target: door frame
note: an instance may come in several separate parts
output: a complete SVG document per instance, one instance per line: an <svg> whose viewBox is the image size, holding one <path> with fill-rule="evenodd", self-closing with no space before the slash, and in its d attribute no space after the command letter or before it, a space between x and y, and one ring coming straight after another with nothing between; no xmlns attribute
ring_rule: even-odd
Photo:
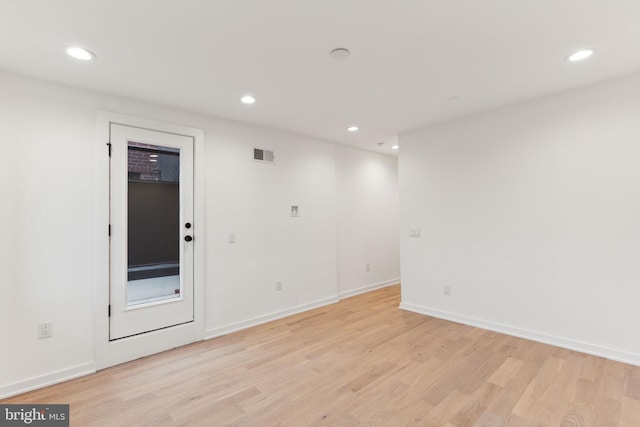
<svg viewBox="0 0 640 427"><path fill-rule="evenodd" d="M204 330L205 304L204 300L205 272L204 242L205 238L204 167L204 149L204 134L202 130L169 123L106 111L98 110L97 117L95 172L94 181L96 189L96 232L97 248L96 252L95 327L95 365L97 370L184 345L204 339ZM108 313L110 285L110 240L109 236L110 212L110 172L109 151L110 129L111 123L192 137L194 141L194 210L193 214L194 286L194 322L175 326L109 342L109 317Z"/></svg>

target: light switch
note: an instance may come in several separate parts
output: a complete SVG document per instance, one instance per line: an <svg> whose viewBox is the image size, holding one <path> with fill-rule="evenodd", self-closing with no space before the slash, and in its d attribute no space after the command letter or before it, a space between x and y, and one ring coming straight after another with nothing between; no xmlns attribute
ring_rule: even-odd
<svg viewBox="0 0 640 427"><path fill-rule="evenodd" d="M228 238L228 243L235 243L236 241L236 235L233 231L232 233L229 233Z"/></svg>
<svg viewBox="0 0 640 427"><path fill-rule="evenodd" d="M412 238L420 238L421 236L421 229L410 229L409 232L409 237Z"/></svg>

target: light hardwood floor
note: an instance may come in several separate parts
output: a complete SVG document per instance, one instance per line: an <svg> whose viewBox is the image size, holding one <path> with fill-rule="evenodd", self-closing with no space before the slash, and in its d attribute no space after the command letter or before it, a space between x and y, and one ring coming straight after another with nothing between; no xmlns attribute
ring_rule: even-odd
<svg viewBox="0 0 640 427"><path fill-rule="evenodd" d="M613 426L640 427L640 368L554 347L400 310L398 285L344 300L339 303L205 342L197 343L104 370L95 374L8 399L2 403L70 403L72 426L279 426L379 426L498 427L535 426L546 427Z"/></svg>

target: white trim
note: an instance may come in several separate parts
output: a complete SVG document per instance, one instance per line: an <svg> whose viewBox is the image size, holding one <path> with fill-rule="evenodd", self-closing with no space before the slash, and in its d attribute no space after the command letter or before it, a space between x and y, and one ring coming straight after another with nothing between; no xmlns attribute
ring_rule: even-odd
<svg viewBox="0 0 640 427"><path fill-rule="evenodd" d="M340 291L338 295L340 299L343 299L369 292L386 287L399 284L400 282L400 278L396 278L389 280L369 285L355 289L342 292Z"/></svg>
<svg viewBox="0 0 640 427"><path fill-rule="evenodd" d="M475 318L458 314L438 310L405 302L401 302L400 309L472 326L542 343L588 354L636 366L640 366L640 354L630 353L615 349L539 332Z"/></svg>
<svg viewBox="0 0 640 427"><path fill-rule="evenodd" d="M317 308L339 302L338 297L331 297L279 311L220 327L212 329L206 331L204 339L207 340L235 332L283 318L296 314L308 311Z"/></svg>
<svg viewBox="0 0 640 427"><path fill-rule="evenodd" d="M93 363L89 363L39 376L8 385L0 386L0 399L3 399L20 394L52 385L97 372Z"/></svg>
<svg viewBox="0 0 640 427"><path fill-rule="evenodd" d="M95 172L95 206L96 210L95 225L97 246L95 263L96 267L95 311L95 369L99 370L120 363L183 345L204 339L205 319L204 289L205 285L205 199L204 178L206 165L198 158L204 158L204 132L200 129L99 110L97 116ZM108 342L109 332L109 319L107 313L109 301L109 238L107 234L109 219L109 159L107 155L107 144L109 140L111 123L194 137L194 242L195 257L194 264L194 322L122 340Z"/></svg>

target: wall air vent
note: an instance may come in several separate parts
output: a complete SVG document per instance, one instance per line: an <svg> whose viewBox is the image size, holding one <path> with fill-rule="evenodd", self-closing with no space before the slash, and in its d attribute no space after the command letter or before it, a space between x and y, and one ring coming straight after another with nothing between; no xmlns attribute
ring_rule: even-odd
<svg viewBox="0 0 640 427"><path fill-rule="evenodd" d="M258 148L254 148L253 153L253 157L254 161L257 161L267 163L274 163L275 159L274 152L272 151Z"/></svg>

